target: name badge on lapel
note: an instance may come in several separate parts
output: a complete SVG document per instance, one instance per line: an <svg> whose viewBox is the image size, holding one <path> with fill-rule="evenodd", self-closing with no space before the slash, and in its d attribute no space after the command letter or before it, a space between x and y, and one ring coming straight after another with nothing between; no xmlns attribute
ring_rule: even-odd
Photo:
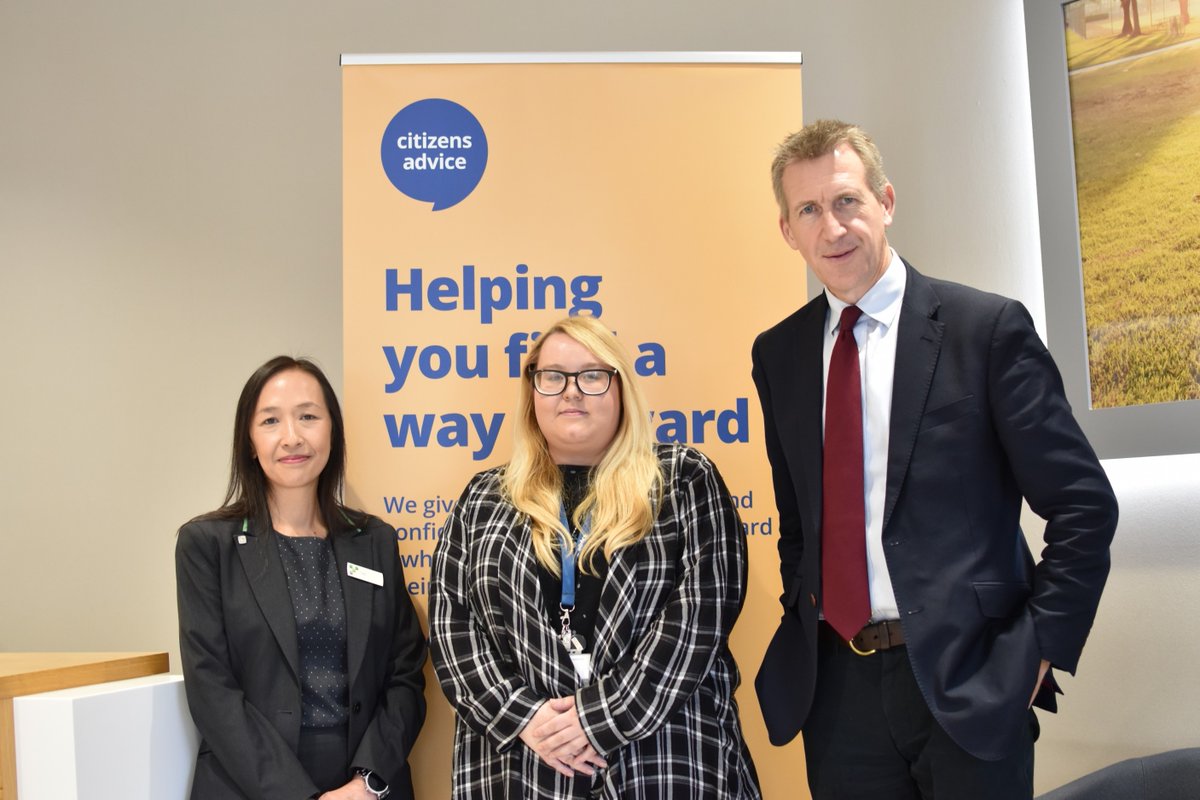
<svg viewBox="0 0 1200 800"><path fill-rule="evenodd" d="M347 562L347 573L349 577L376 585L381 587L384 585L383 574L380 572L351 562Z"/></svg>

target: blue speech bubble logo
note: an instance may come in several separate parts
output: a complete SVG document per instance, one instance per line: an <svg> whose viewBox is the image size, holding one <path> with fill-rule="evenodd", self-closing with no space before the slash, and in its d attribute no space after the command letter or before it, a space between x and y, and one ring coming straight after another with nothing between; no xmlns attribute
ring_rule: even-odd
<svg viewBox="0 0 1200 800"><path fill-rule="evenodd" d="M482 127L474 115L462 105L445 99L429 98L412 103L398 112L386 127L381 144L382 166L392 184L402 193L420 202L432 202L434 212L452 207L467 197L481 180L488 158L487 140Z"/></svg>

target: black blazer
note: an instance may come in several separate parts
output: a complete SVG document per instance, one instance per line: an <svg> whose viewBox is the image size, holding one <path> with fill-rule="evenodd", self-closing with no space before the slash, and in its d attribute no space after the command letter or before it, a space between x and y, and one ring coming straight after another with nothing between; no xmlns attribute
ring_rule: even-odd
<svg viewBox="0 0 1200 800"><path fill-rule="evenodd" d="M1093 620L1109 569L1109 546L1116 527L1117 505L1106 475L1071 413L1056 366L1021 303L952 283L926 278L906 263L907 282L899 318L882 537L913 671L933 716L959 745L980 759L998 759L1015 749L1041 658L1073 674ZM785 744L802 728L814 695L820 570L823 363L822 338L828 306L824 293L755 340L752 372L763 410L765 435L779 516L784 615L755 682L772 743ZM1035 566L1019 525L1022 497L1046 523L1041 561ZM1053 694L1043 692L1038 703L1053 705Z"/></svg>
<svg viewBox="0 0 1200 800"><path fill-rule="evenodd" d="M202 737L191 792L193 800L231 799L304 800L318 791L296 758L302 717L297 632L285 574L270 530L261 535L238 519L193 521L182 526L175 549L181 653L189 708ZM348 730L351 764L376 771L391 784L391 797L412 798L412 785L406 760L425 716L422 672L427 646L407 590L397 551L394 529L372 516L360 527L347 527L330 533L346 605L350 716ZM383 587L347 577L347 562L382 572Z"/></svg>

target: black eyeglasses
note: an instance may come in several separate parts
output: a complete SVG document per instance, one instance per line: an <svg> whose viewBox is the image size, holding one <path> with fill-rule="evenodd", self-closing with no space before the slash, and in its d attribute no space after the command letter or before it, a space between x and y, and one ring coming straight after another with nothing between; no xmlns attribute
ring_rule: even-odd
<svg viewBox="0 0 1200 800"><path fill-rule="evenodd" d="M584 395L593 396L603 395L609 390L613 376L618 374L618 370L597 368L574 372L568 372L557 370L530 370L533 386L538 393L548 397L562 394L567 388L569 379L574 378L578 390Z"/></svg>

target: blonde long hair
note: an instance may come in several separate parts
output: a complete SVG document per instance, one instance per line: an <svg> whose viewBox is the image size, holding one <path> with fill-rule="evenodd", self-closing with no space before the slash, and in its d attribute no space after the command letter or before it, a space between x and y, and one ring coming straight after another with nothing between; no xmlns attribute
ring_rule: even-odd
<svg viewBox="0 0 1200 800"><path fill-rule="evenodd" d="M592 560L598 551L608 560L617 549L635 544L649 533L657 516L663 478L656 453L647 406L635 379L631 358L606 326L595 317L578 316L561 319L541 334L532 347L524 364L522 389L515 418L513 455L502 476L502 490L515 507L530 518L534 551L540 563L557 575L560 571L559 546L573 547L572 538L560 521L563 488L561 471L552 458L536 419L530 365L536 365L543 344L552 334L563 333L589 350L599 360L618 370L612 389L620 390L621 408L617 430L602 459L593 468L587 494L574 512L572 522L577 526L590 515L591 532L583 544L579 557L580 569L593 575Z"/></svg>

